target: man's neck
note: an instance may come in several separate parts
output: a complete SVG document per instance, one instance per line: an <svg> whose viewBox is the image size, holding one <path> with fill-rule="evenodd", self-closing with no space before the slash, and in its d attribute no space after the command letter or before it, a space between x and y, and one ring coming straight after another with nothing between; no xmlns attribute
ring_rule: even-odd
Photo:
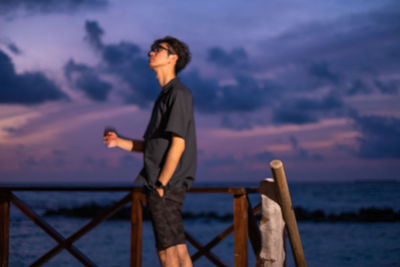
<svg viewBox="0 0 400 267"><path fill-rule="evenodd" d="M157 70L156 72L156 76L159 83L162 88L172 80L176 77L176 73L175 75L174 71L163 69L165 70Z"/></svg>

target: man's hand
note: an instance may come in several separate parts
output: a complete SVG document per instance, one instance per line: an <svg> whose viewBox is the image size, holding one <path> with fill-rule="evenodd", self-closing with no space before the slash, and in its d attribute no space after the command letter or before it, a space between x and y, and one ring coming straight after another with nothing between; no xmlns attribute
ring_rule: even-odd
<svg viewBox="0 0 400 267"><path fill-rule="evenodd" d="M111 148L119 146L118 145L118 136L116 132L114 131L107 131L104 135L104 144L108 147L106 148Z"/></svg>
<svg viewBox="0 0 400 267"><path fill-rule="evenodd" d="M156 190L160 196L161 197L165 196L164 195L164 189L160 187L156 187Z"/></svg>
<svg viewBox="0 0 400 267"><path fill-rule="evenodd" d="M144 151L144 142L141 140L135 140L122 137L118 135L115 129L111 128L106 128L105 132L104 133L103 141L107 148L111 148L118 147L125 150L129 151L142 152Z"/></svg>

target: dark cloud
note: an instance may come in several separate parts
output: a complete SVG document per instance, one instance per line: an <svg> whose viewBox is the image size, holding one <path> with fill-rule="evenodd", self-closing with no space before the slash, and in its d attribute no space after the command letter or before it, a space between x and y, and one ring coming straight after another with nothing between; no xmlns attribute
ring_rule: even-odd
<svg viewBox="0 0 400 267"><path fill-rule="evenodd" d="M325 80L329 81L333 83L338 83L340 80L339 74L332 71L328 63L326 62L320 62L316 63L317 62L313 63L309 66L309 71L311 75L321 80Z"/></svg>
<svg viewBox="0 0 400 267"><path fill-rule="evenodd" d="M301 124L316 122L318 121L320 117L336 111L340 110L344 105L343 101L339 95L331 93L321 99L303 98L295 99L291 99L286 100L286 103L282 103L279 108L274 111L273 116L273 122L280 124L286 123Z"/></svg>
<svg viewBox="0 0 400 267"><path fill-rule="evenodd" d="M107 96L112 87L111 84L108 83L101 80L94 74L89 73L80 77L76 80L76 86L84 91L88 97L94 100L101 101L105 101L107 98Z"/></svg>
<svg viewBox="0 0 400 267"><path fill-rule="evenodd" d="M293 92L318 90L322 87L329 86L340 92L349 96L374 93L376 87L378 93L395 93L395 83L386 86L374 85L375 80L379 80L383 83L388 83L391 77L396 76L400 65L400 37L398 33L400 26L400 10L397 5L384 6L380 9L368 12L362 12L323 21L313 21L309 23L296 25L275 38L260 43L260 51L274 51L271 53L261 54L252 62L260 69L268 70L275 69L281 70L276 77L276 82L280 84L285 90L284 94L289 94Z"/></svg>
<svg viewBox="0 0 400 267"><path fill-rule="evenodd" d="M138 57L141 56L140 53L141 51L139 47L135 44L130 43L126 42L121 42L117 45L108 45L104 47L103 53L103 57L104 61L108 63L111 66L116 66L129 63L129 61Z"/></svg>
<svg viewBox="0 0 400 267"><path fill-rule="evenodd" d="M7 54L0 50L0 84L1 88L0 93L0 103L21 104L39 104L48 101L67 99L67 97L54 82L50 80L41 72L26 72L22 74L16 74L11 58Z"/></svg>
<svg viewBox="0 0 400 267"><path fill-rule="evenodd" d="M16 55L18 55L22 54L22 52L19 47L15 44L13 43L9 43L7 46L10 51Z"/></svg>
<svg viewBox="0 0 400 267"><path fill-rule="evenodd" d="M253 111L258 109L266 104L268 100L269 100L267 96L274 94L276 89L268 84L258 85L257 81L249 76L237 76L236 79L237 84L232 86L224 86L222 92L223 92L221 101L221 105L233 110L238 111Z"/></svg>
<svg viewBox="0 0 400 267"><path fill-rule="evenodd" d="M318 120L316 116L316 115L308 113L310 112L301 111L294 109L295 108L287 109L282 107L275 111L274 112L273 117L273 121L278 124L290 123L295 124L303 124L317 122Z"/></svg>
<svg viewBox="0 0 400 267"><path fill-rule="evenodd" d="M85 25L85 29L86 33L87 34L85 38L90 44L99 49L101 49L103 46L101 39L101 38L104 33L104 32L100 27L96 21L86 21Z"/></svg>
<svg viewBox="0 0 400 267"><path fill-rule="evenodd" d="M129 92L123 95L126 102L135 104L143 107L147 107L154 101L160 90L154 74L148 67L148 61L147 56L136 44L124 41L117 44L105 44L102 40L103 30L96 21L87 21L85 25L86 33L86 39L96 51L100 53L102 57L102 64L96 67L97 74L112 74L121 81L128 85ZM182 79L192 91L194 96L196 109L203 113L242 111L254 111L264 106L268 101L268 96L274 95L278 91L276 86L266 80L261 86L258 81L252 78L248 75L235 75L236 84L232 85L220 86L217 79L205 79L200 77L197 71L185 72L181 75ZM239 58L245 60L246 54L243 49L234 49L229 55L219 56L218 61L229 61L229 57Z"/></svg>
<svg viewBox="0 0 400 267"><path fill-rule="evenodd" d="M341 108L343 105L342 99L337 94L331 93L326 96L319 100L320 99L309 99L311 98L296 99L294 103L294 108L301 110L308 110L325 111L329 111L334 109Z"/></svg>
<svg viewBox="0 0 400 267"><path fill-rule="evenodd" d="M244 48L234 48L231 52L227 52L223 49L219 47L214 47L209 49L208 48L208 53L207 60L212 63L216 64L217 66L224 67L232 67L236 65L244 65L247 58L247 54Z"/></svg>
<svg viewBox="0 0 400 267"><path fill-rule="evenodd" d="M98 66L90 67L84 64L75 63L71 60L65 67L65 75L71 81L71 71L79 75L74 80L75 87L81 89L91 98L95 100L106 100L112 86L99 78L103 75L112 75L118 79L118 81L123 83L128 86L129 92L121 92L122 96L126 102L138 105L144 108L154 101L160 90L153 72L148 67L147 55L142 52L137 44L123 41L118 44L105 44L102 40L104 31L96 21L86 21L85 26L86 36L85 38L94 50L100 54L102 62Z"/></svg>
<svg viewBox="0 0 400 267"><path fill-rule="evenodd" d="M221 126L225 128L236 130L246 130L251 129L256 126L262 126L266 125L271 124L271 120L269 114L265 112L225 112L221 114Z"/></svg>
<svg viewBox="0 0 400 267"><path fill-rule="evenodd" d="M0 74L3 81L6 79L11 79L13 75L16 75L13 64L11 61L11 58L5 53L1 50L0 51L0 64L1 70Z"/></svg>
<svg viewBox="0 0 400 267"><path fill-rule="evenodd" d="M103 101L107 100L107 96L112 88L111 84L100 79L98 75L96 74L96 70L84 64L78 64L71 60L65 65L64 70L65 74L69 82L76 88L84 92L86 96L93 100L98 101Z"/></svg>
<svg viewBox="0 0 400 267"><path fill-rule="evenodd" d="M305 160L318 161L324 160L324 157L320 154L315 153L311 153L305 149L300 146L299 145L298 140L294 137L296 136L290 136L290 140L289 140L294 151L294 153L293 155L296 160L300 160L305 161Z"/></svg>
<svg viewBox="0 0 400 267"><path fill-rule="evenodd" d="M358 156L361 158L377 159L390 158L400 158L400 119L394 117L372 116L361 116L355 113L352 116L354 120L356 129L358 129L362 136L358 138L359 146Z"/></svg>
<svg viewBox="0 0 400 267"><path fill-rule="evenodd" d="M63 1L55 0L2 0L0 3L0 15L8 14L21 9L25 11L29 15L40 13L69 13L84 9L90 9L90 10L107 7L108 3L108 0L61 0Z"/></svg>
<svg viewBox="0 0 400 267"><path fill-rule="evenodd" d="M357 79L351 83L351 86L346 90L346 94L350 96L362 94L368 94L372 93L372 89L360 79Z"/></svg>
<svg viewBox="0 0 400 267"><path fill-rule="evenodd" d="M366 95L374 93L378 93L385 94L394 95L398 94L400 86L400 80L375 80L372 82L372 86L359 79L357 79L351 83L351 85L346 91L346 95L350 96L364 94Z"/></svg>
<svg viewBox="0 0 400 267"><path fill-rule="evenodd" d="M93 71L91 67L85 64L79 63L75 63L75 61L73 60L69 60L67 64L64 67L64 71L65 75L68 80L73 80L74 74L77 73L84 73Z"/></svg>
<svg viewBox="0 0 400 267"><path fill-rule="evenodd" d="M221 93L220 88L216 79L207 79L201 78L197 71L193 71L184 73L181 74L182 79L187 86L192 90L195 103L195 108L202 112L207 113L207 112L211 113L216 111L219 107L217 98L220 98Z"/></svg>
<svg viewBox="0 0 400 267"><path fill-rule="evenodd" d="M400 25L400 9L392 6L385 6L384 8L371 12L366 13L352 14L348 16L339 17L323 23L317 21L296 26L275 39L270 44L274 49L275 55L279 55L282 60L287 59L298 62L318 59L320 61L324 61L334 65L336 70L339 67L346 71L378 71L395 70L394 67L399 65L398 60L399 53L397 48L400 43L400 38L398 34L398 30ZM286 57L281 53L288 52ZM265 48L265 43L261 45Z"/></svg>
<svg viewBox="0 0 400 267"><path fill-rule="evenodd" d="M105 45L102 51L103 55L103 60L106 66L104 71L117 77L123 82L128 85L129 92L123 95L124 98L127 103L132 103L144 108L148 107L155 99L160 92L160 88L155 77L154 72L149 69L147 56L142 53L137 45L124 42L122 42L117 45Z"/></svg>
<svg viewBox="0 0 400 267"><path fill-rule="evenodd" d="M199 76L198 72L193 71L188 73L183 73L182 78L187 85L192 89L195 101L195 106L199 111L204 113L227 112L249 112L257 110L265 106L265 104L271 101L271 97L278 94L279 88L278 86L269 81L265 81L261 84L251 77L247 75L239 75L235 77L236 83L235 85L220 86L216 79L206 79Z"/></svg>
<svg viewBox="0 0 400 267"><path fill-rule="evenodd" d="M394 95L398 93L400 86L400 81L398 80L386 81L382 81L376 80L375 83L375 85L379 90L382 94L389 94Z"/></svg>

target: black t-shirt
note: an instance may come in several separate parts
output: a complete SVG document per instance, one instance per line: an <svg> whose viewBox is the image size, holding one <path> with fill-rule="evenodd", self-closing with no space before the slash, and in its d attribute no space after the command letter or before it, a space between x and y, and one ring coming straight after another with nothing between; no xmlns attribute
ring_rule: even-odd
<svg viewBox="0 0 400 267"><path fill-rule="evenodd" d="M180 186L184 184L189 188L194 180L196 169L196 156L197 150L193 106L193 100L191 92L178 78L175 78L166 85L163 88L153 107L151 118L144 136L144 166L134 182L143 184L148 188L154 188L154 184L158 179L165 161L171 142L171 133L175 133L185 140L185 149L181 157L177 167L167 186L172 188Z"/></svg>

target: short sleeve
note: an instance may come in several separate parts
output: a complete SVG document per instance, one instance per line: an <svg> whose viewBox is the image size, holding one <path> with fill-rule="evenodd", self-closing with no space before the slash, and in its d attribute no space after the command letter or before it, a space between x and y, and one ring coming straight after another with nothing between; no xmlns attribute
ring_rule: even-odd
<svg viewBox="0 0 400 267"><path fill-rule="evenodd" d="M174 133L185 139L187 132L188 126L190 123L191 114L193 113L193 102L191 93L188 91L179 89L174 91L170 98L168 102L169 109L169 113L168 120L166 126L165 131Z"/></svg>

